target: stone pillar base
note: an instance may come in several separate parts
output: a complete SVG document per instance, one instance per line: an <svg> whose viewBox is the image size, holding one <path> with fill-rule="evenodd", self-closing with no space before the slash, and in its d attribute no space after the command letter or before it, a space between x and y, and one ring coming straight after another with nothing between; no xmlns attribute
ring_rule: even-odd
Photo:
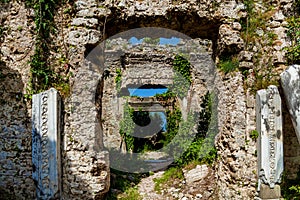
<svg viewBox="0 0 300 200"><path fill-rule="evenodd" d="M279 185L275 185L275 186L272 190L269 185L261 184L260 188L259 197L260 198L263 200L280 200L281 198L281 190Z"/></svg>

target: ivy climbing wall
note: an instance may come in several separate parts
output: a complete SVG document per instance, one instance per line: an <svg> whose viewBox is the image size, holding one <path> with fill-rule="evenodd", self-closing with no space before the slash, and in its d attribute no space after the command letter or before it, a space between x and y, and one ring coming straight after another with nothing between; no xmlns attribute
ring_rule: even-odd
<svg viewBox="0 0 300 200"><path fill-rule="evenodd" d="M109 130L118 129L118 125L108 125L102 120L107 118L112 106L102 106L108 104L116 93L115 75L120 63L114 61L110 77L105 81L104 73L92 63L84 59L99 43L116 34L129 29L148 26L168 28L184 33L193 38L200 38L207 54L200 56L191 55L190 59L206 61L199 63L219 66L213 83L206 86L215 89L218 100L218 134L215 143L219 157L214 168L220 199L253 199L255 195L257 175L256 166L255 102L254 95L256 90L266 87L270 84L277 84L279 75L293 58L293 51L289 48L288 60L283 50L287 48L296 40L290 41L287 34L291 24L287 18L295 13L293 0L268 1L262 2L247 0L231 1L193 1L114 1L78 0L74 2L61 2L53 1L50 6L46 3L26 1L0 1L0 8L0 158L0 193L12 198L35 199L35 187L32 177L31 146L31 95L40 91L54 87L59 90L63 98L64 112L62 139L63 195L64 199L103 198L109 187L109 162L107 153L104 149L103 138L107 126ZM285 166L291 178L295 178L296 170L299 165L299 144L290 141L296 141L288 114L284 114L284 133L287 139L285 143ZM208 89L202 85L209 82L207 75L210 71L198 73L196 69L192 75L194 86L194 95L190 104L195 107L199 106L199 99ZM54 15L40 15L38 10L43 10ZM138 38L146 37L148 33L140 32ZM96 62L104 67L101 56ZM91 71L85 71L88 66ZM105 50L99 48L100 53Z"/></svg>

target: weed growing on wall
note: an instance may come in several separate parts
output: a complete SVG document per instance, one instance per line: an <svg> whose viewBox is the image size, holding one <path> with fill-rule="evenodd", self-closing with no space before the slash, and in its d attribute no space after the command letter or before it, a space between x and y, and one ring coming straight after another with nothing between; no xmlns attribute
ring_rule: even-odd
<svg viewBox="0 0 300 200"><path fill-rule="evenodd" d="M124 143L125 141L127 151L133 151L134 147L134 138L132 135L134 131L135 124L132 118L133 118L133 114L134 110L126 103L124 106L124 111L123 118L120 122L120 134L122 137Z"/></svg>
<svg viewBox="0 0 300 200"><path fill-rule="evenodd" d="M35 12L35 19L34 19L36 27L36 35L35 50L34 54L31 58L30 65L31 78L27 90L28 94L27 95L29 98L33 94L49 89L50 87L54 87L59 90L63 97L68 95L70 90L69 81L69 77L63 77L56 73L51 65L48 60L50 53L52 42L51 35L56 35L56 29L54 23L54 17L57 9L60 4L64 3L59 0L52 0L48 1L40 0L26 0L26 5L33 8Z"/></svg>
<svg viewBox="0 0 300 200"><path fill-rule="evenodd" d="M257 5L254 0L244 0L243 2L246 7L247 13L247 17L241 19L240 24L241 22L242 28L241 35L244 40L246 44L245 50L252 51L254 47L260 47L261 45L268 46L272 47L277 39L278 37L273 31L267 28L268 23L277 11L268 1L262 1L261 4L265 9L263 12L261 8L257 8ZM255 77L255 81L251 82L245 81L245 88L251 88L251 91L254 93L258 90L267 88L270 85L279 85L279 80L280 78L278 73L275 69L277 68L273 63L272 48L269 49L269 52L265 52L264 48L256 48L259 50L254 53L253 60L254 67L250 75ZM248 70L244 68L242 72L246 79L250 74Z"/></svg>
<svg viewBox="0 0 300 200"><path fill-rule="evenodd" d="M187 59L180 55L176 55L173 61L173 67L175 72L174 77L174 82L170 89L173 93L175 93L177 97L182 98L186 96L190 86L191 82L191 74L190 70L191 66L189 61Z"/></svg>
<svg viewBox="0 0 300 200"><path fill-rule="evenodd" d="M232 56L227 56L229 57L222 57L220 58L220 62L218 64L218 68L222 71L227 74L227 73L235 71L239 66L239 62L237 58Z"/></svg>
<svg viewBox="0 0 300 200"><path fill-rule="evenodd" d="M291 43L291 45L290 46L285 48L286 52L286 56L288 60L288 64L300 64L300 17L294 16L293 16L288 19L288 31L287 33L290 39Z"/></svg>
<svg viewBox="0 0 300 200"><path fill-rule="evenodd" d="M121 84L122 74L122 70L119 68L117 68L116 71L116 75L115 80L117 93L119 94L121 89Z"/></svg>

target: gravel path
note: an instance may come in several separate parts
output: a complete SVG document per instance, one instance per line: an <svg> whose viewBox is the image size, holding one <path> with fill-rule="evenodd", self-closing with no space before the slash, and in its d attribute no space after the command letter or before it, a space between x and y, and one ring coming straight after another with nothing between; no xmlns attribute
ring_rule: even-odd
<svg viewBox="0 0 300 200"><path fill-rule="evenodd" d="M138 185L138 190L140 194L143 198L143 200L163 200L164 198L162 195L158 194L154 191L154 188L155 184L153 180L154 178L158 178L162 176L164 172L165 171L160 171L158 172L157 172L153 175L142 179L140 183Z"/></svg>

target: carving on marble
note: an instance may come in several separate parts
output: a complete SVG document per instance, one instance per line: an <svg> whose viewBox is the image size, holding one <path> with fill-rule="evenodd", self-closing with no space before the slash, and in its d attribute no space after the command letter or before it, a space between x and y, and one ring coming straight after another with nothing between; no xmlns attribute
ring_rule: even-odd
<svg viewBox="0 0 300 200"><path fill-rule="evenodd" d="M256 113L257 131L259 132L258 145L258 157L259 189L261 183L263 183L270 186L270 188L274 188L275 184L280 183L283 170L283 151L282 120L281 103L281 99L278 90L276 86L269 86L267 89L259 90L256 96Z"/></svg>
<svg viewBox="0 0 300 200"><path fill-rule="evenodd" d="M61 174L60 153L60 106L60 98L58 93L55 89L51 88L50 90L34 95L32 99L32 152L33 174L33 179L35 183L37 192L37 199L52 199L60 196L61 179L60 181Z"/></svg>

